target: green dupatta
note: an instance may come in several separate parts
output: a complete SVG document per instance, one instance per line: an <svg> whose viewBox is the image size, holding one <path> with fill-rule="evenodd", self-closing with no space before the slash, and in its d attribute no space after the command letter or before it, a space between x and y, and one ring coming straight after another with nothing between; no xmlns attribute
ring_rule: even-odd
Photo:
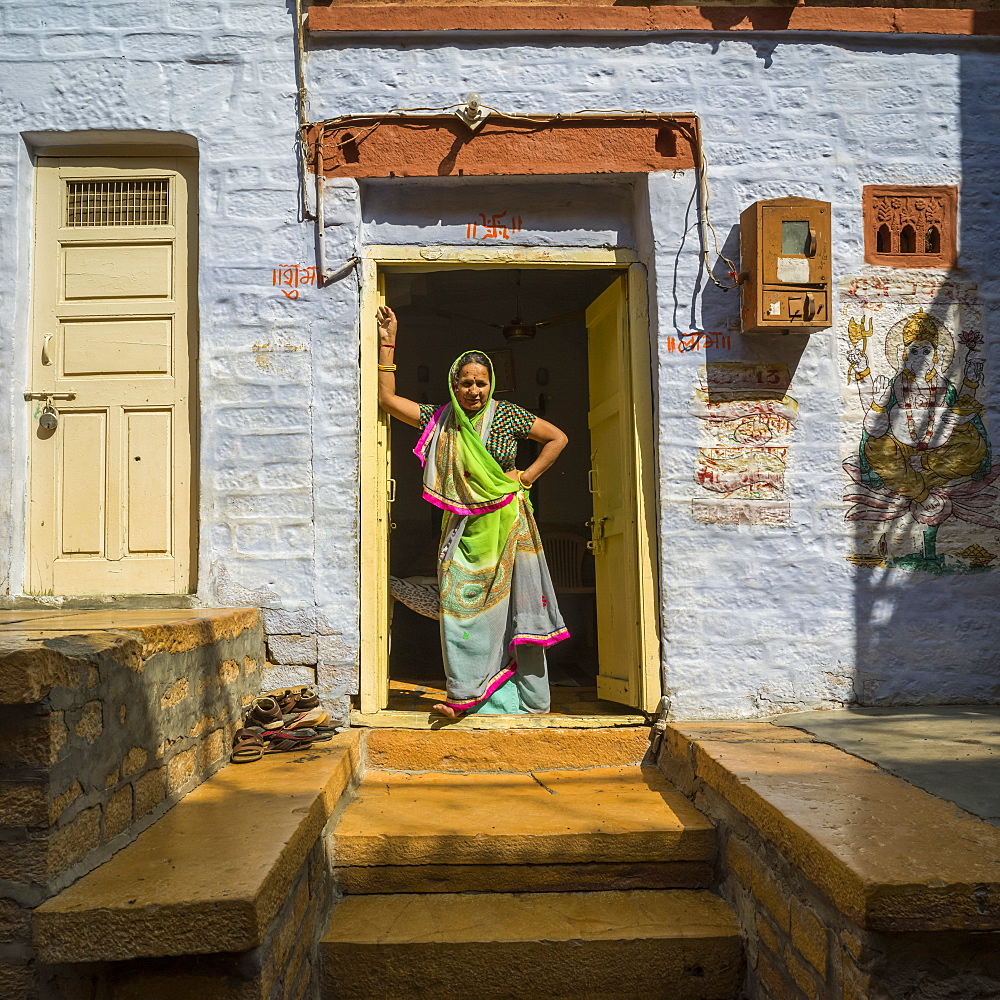
<svg viewBox="0 0 1000 1000"><path fill-rule="evenodd" d="M490 394L481 411L471 420L458 403L453 389L458 373L467 358L468 351L455 360L448 375L451 402L437 410L422 433L414 451L424 464L423 498L445 511L438 568L442 649L448 683L447 703L458 712L477 707L514 676L517 669L516 646L528 644L545 647L569 637L558 608L527 493L509 479L485 447L495 410L493 370L490 364Z"/></svg>

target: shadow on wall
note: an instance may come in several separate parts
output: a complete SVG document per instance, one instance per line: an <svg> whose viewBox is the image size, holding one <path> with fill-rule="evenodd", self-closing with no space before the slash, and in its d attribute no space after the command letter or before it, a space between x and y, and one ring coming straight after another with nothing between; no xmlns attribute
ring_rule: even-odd
<svg viewBox="0 0 1000 1000"><path fill-rule="evenodd" d="M999 89L990 83L996 56L984 46L968 41L960 52L960 175L956 264L941 269L885 268L842 289L838 356L848 389L847 414L853 434L845 460L845 509L855 575L855 689L861 704L994 702L1000 699L1000 676L995 633L998 564L1000 560L1000 467L992 436L996 434L994 374L997 362L998 283L992 261L998 218L995 162L1000 153L1000 138L991 105ZM903 251L919 255L936 249L934 202L913 200L891 204L889 211L907 212L916 218L889 218L890 236ZM933 156L934 136L926 133L927 156Z"/></svg>

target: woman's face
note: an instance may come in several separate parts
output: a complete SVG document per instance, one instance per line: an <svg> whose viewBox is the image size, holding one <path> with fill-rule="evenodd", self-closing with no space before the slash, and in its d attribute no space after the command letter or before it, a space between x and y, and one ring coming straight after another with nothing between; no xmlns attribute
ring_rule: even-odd
<svg viewBox="0 0 1000 1000"><path fill-rule="evenodd" d="M460 406L467 412L477 412L486 404L490 389L489 372L484 365L473 362L469 362L460 369L455 394Z"/></svg>
<svg viewBox="0 0 1000 1000"><path fill-rule="evenodd" d="M905 353L904 362L905 367L916 374L924 374L932 367L935 349L933 344L928 341L919 340L912 343Z"/></svg>

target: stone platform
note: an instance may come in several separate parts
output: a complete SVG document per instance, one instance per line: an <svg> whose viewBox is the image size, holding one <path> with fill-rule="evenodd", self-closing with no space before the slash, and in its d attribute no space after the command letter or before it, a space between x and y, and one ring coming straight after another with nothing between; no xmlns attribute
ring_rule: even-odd
<svg viewBox="0 0 1000 1000"><path fill-rule="evenodd" d="M668 726L658 760L662 770L716 826L720 843L719 892L735 909L747 943L748 996L825 1000L988 1000L1000 995L1000 829L955 804L798 728L769 722L682 722ZM807 713L810 730L832 725L826 712ZM859 742L866 723L860 720L852 739Z"/></svg>
<svg viewBox="0 0 1000 1000"><path fill-rule="evenodd" d="M222 766L245 707L260 688L265 648L259 612L253 608L186 610L81 610L34 608L0 611L0 869L0 899L6 942L0 955L0 996L34 997L46 984L29 929L33 910L110 859Z"/></svg>
<svg viewBox="0 0 1000 1000"><path fill-rule="evenodd" d="M801 712L778 717L773 724L804 730L816 739L869 762L935 796L951 802L995 826L1000 826L1000 706L934 705L884 708L854 708L842 710Z"/></svg>

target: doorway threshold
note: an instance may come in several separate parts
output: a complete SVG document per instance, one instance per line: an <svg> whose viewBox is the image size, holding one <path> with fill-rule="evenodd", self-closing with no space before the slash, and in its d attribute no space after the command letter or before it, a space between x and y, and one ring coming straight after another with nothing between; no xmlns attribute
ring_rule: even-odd
<svg viewBox="0 0 1000 1000"><path fill-rule="evenodd" d="M369 713L353 710L350 716L351 727L356 727L424 730L456 729L461 730L545 729L605 729L615 727L648 726L648 721L642 713L591 715L548 714L544 715L474 715L452 720L438 715L425 712L390 710Z"/></svg>

